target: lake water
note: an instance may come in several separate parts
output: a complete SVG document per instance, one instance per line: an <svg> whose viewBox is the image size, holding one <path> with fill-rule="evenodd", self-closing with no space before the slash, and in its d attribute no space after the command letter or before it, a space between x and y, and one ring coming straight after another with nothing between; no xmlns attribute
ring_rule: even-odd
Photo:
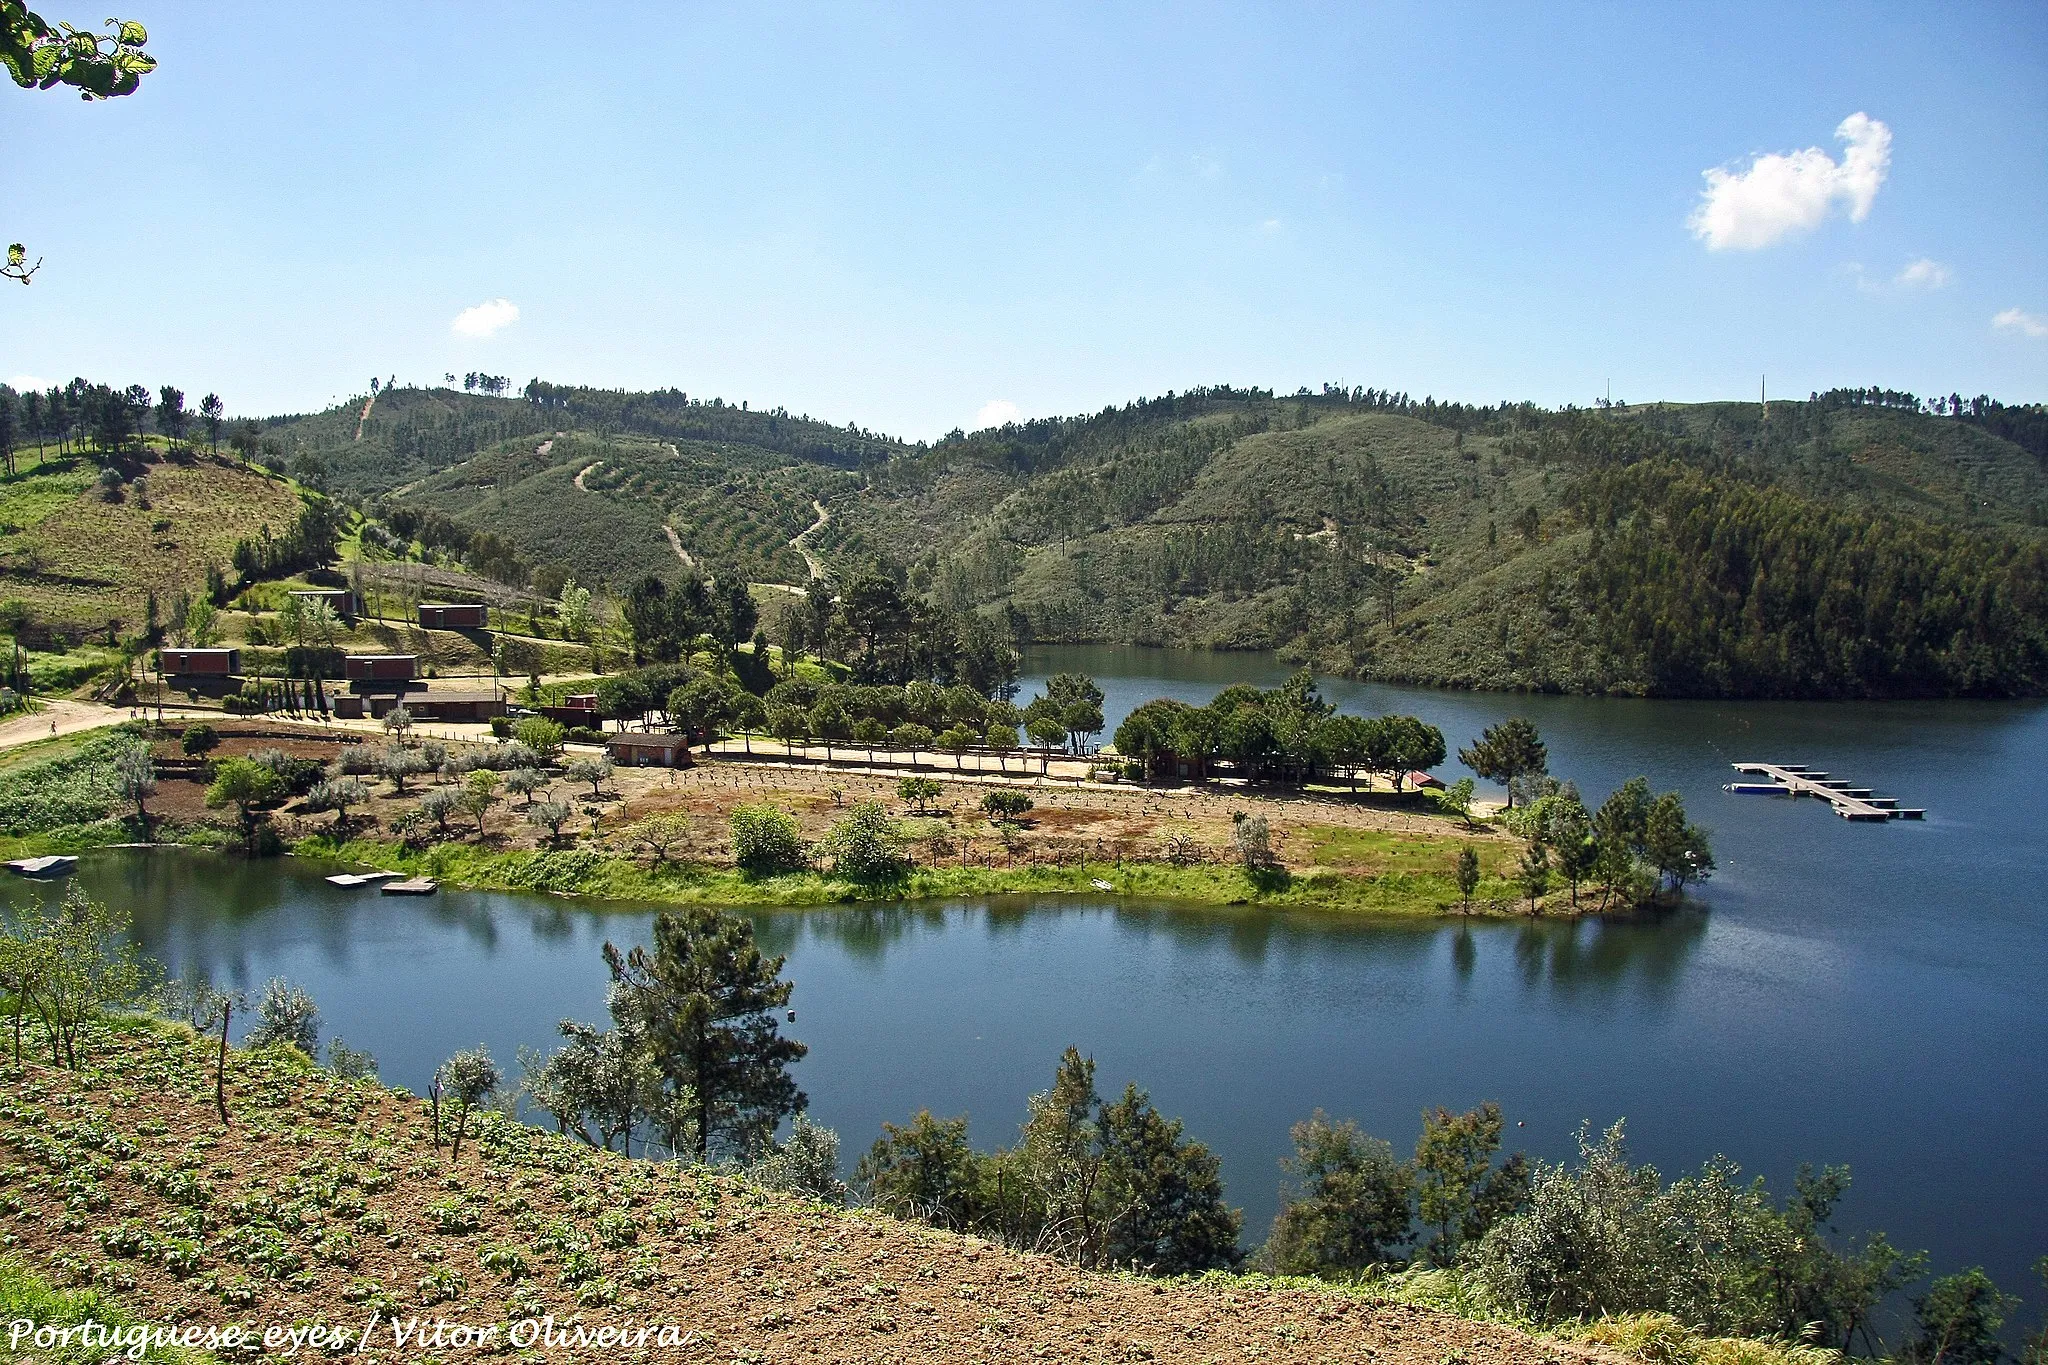
<svg viewBox="0 0 2048 1365"><path fill-rule="evenodd" d="M1436 692L1327 682L1324 691L1347 710L1412 712L1442 727L1453 750L1501 717L1528 715L1548 740L1553 768L1597 799L1634 772L1682 792L1694 817L1711 827L1721 869L1692 908L1648 921L1397 925L1294 914L1059 899L757 913L760 934L797 984L795 1033L813 1049L798 1071L817 1119L841 1131L848 1165L887 1119L968 1112L978 1144L1006 1143L1069 1042L1096 1056L1105 1094L1134 1079L1219 1153L1252 1242L1271 1221L1288 1125L1319 1107L1409 1148L1425 1104L1503 1103L1514 1142L1542 1156L1567 1156L1578 1124L1626 1117L1634 1150L1671 1173L1723 1152L1785 1189L1800 1161L1851 1164L1856 1180L1839 1222L1932 1250L1941 1269L1983 1263L2008 1291L2026 1292L2029 1262L2048 1251L2048 1083L2047 706L1991 703L1784 704L1603 700ZM294 859L253 865L158 851L102 854L81 866L86 885L137 906L142 939L170 967L254 986L280 973L313 991L329 1031L378 1054L386 1079L417 1088L447 1052L482 1041L507 1064L520 1044L547 1045L555 1019L602 1015L602 941L644 942L651 914L537 897L447 891L423 902L331 888ZM1045 672L1076 666L1103 682L1111 728L1129 706L1156 694L1202 701L1229 681L1278 682L1288 669L1268 656L1083 649L1032 650L1025 695ZM1852 826L1817 803L1735 797L1719 790L1736 759L1811 763L1928 809L1926 822Z"/></svg>

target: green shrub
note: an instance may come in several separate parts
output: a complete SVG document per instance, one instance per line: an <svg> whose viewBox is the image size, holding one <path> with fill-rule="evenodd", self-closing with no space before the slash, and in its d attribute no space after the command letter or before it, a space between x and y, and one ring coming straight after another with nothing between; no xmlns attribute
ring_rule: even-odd
<svg viewBox="0 0 2048 1365"><path fill-rule="evenodd" d="M735 860L742 869L757 877L802 869L806 863L800 829L794 817L770 805L743 805L734 810L730 821Z"/></svg>
<svg viewBox="0 0 2048 1365"><path fill-rule="evenodd" d="M825 843L833 855L835 870L843 875L862 880L883 880L901 873L904 861L894 823L882 805L874 801L861 801L851 807L846 815L833 825Z"/></svg>
<svg viewBox="0 0 2048 1365"><path fill-rule="evenodd" d="M8 772L0 785L0 835L37 833L103 819L124 805L114 765L121 751L134 743L133 738L119 733L95 737L77 752L27 768Z"/></svg>

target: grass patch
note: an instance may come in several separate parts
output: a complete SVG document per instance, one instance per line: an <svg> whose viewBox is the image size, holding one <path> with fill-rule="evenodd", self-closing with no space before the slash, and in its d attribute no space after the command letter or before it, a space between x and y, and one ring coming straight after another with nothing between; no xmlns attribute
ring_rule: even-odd
<svg viewBox="0 0 2048 1365"><path fill-rule="evenodd" d="M26 662L31 686L38 694L70 693L120 663L121 655L118 650L101 644L80 644L62 652L48 653L26 652Z"/></svg>
<svg viewBox="0 0 2048 1365"><path fill-rule="evenodd" d="M55 1288L10 1256L0 1256L0 1319L10 1324L23 1319L38 1326L61 1328L94 1324L119 1332L143 1326L140 1320L96 1289L68 1290ZM31 1358L41 1365L98 1365L109 1358L134 1359L124 1341L119 1347L104 1345L95 1348L73 1338L71 1345L36 1350ZM140 1358L144 1360L198 1365L216 1358L203 1352L172 1347L150 1347Z"/></svg>
<svg viewBox="0 0 2048 1365"><path fill-rule="evenodd" d="M124 746L137 742L132 734L118 728L88 733L79 747L8 771L6 783L0 785L0 835L17 836L47 834L74 826L91 825L106 819L124 804L115 779L114 758Z"/></svg>
<svg viewBox="0 0 2048 1365"><path fill-rule="evenodd" d="M897 880L865 882L811 870L761 879L725 866L675 862L648 867L623 857L588 849L495 851L452 842L417 851L392 842L368 839L341 841L318 834L298 843L295 853L426 876L471 888L546 892L639 903L698 903L737 906L801 906L1027 893L1101 895L1096 879L1110 883L1113 895L1214 905L1252 905L1392 916L1438 916L1456 910L1459 895L1449 874L1393 871L1371 876L1320 869L1301 875L1254 875L1233 864L1176 865L1160 862L1089 863L1081 866L913 867ZM1504 883L1492 888L1495 894L1508 894Z"/></svg>
<svg viewBox="0 0 2048 1365"><path fill-rule="evenodd" d="M62 472L20 476L0 486L0 509L0 523L22 528L3 537L8 566L0 576L0 596L23 598L40 620L98 630L110 619L139 624L146 594L154 590L163 604L178 590L199 587L209 565L228 565L237 539L258 539L264 526L280 535L297 521L300 495L287 483L199 456L187 462L162 461L145 467L149 507L132 490L117 502L107 502L95 488L96 472L82 460Z"/></svg>

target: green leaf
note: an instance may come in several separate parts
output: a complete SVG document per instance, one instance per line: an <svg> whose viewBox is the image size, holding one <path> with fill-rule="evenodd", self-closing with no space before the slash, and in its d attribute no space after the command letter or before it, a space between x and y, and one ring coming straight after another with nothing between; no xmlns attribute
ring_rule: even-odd
<svg viewBox="0 0 2048 1365"><path fill-rule="evenodd" d="M125 46L139 47L146 44L148 35L144 25L135 21L118 21L118 41Z"/></svg>
<svg viewBox="0 0 2048 1365"><path fill-rule="evenodd" d="M7 250L8 264L12 266L19 266L25 263L26 251L23 243L12 243Z"/></svg>

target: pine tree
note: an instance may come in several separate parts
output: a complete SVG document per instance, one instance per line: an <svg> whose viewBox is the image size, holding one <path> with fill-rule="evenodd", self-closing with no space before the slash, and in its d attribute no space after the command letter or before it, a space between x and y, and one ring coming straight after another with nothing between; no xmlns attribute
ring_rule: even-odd
<svg viewBox="0 0 2048 1365"><path fill-rule="evenodd" d="M1509 807L1514 803L1516 782L1522 778L1547 773L1547 750L1533 724L1518 716L1486 729L1470 748L1460 751L1459 760L1483 777L1500 782L1507 787Z"/></svg>
<svg viewBox="0 0 2048 1365"><path fill-rule="evenodd" d="M644 1025L652 1057L669 1090L672 1144L684 1137L682 1122L687 1117L699 1161L708 1159L712 1146L744 1156L763 1148L782 1119L805 1108L807 1100L786 1069L809 1051L804 1045L780 1035L773 1011L788 1004L794 985L779 978L786 958L765 958L756 945L751 921L704 906L661 912L654 925L654 952L638 946L624 953L608 942L603 953L615 981L631 992L633 1010Z"/></svg>

